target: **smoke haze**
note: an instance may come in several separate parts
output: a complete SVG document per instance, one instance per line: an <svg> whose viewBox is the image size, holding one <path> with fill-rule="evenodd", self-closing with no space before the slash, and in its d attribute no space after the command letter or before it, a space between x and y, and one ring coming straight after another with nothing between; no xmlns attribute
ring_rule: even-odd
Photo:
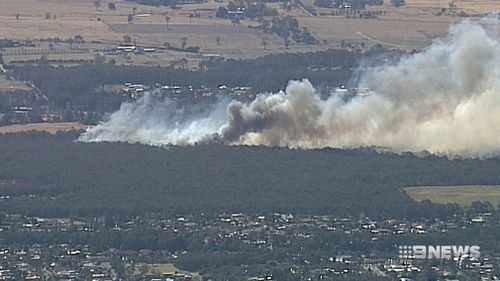
<svg viewBox="0 0 500 281"><path fill-rule="evenodd" d="M396 63L361 69L358 87L370 89L370 95L357 96L346 102L335 94L323 101L308 80L290 81L284 92L260 94L251 103L223 100L208 108L180 107L170 100L159 101L150 93L133 103L125 103L105 121L90 129L80 137L80 141L112 141L137 142L153 145L184 145L216 139L226 145L252 145L283 146L295 148L318 148L327 147L350 148L365 146L384 147L396 152L409 151L418 152L425 151L453 156L472 157L493 157L500 154L500 48L498 38L497 20L486 19L480 24L467 21L451 27L447 37L437 41L420 53L405 57Z"/></svg>

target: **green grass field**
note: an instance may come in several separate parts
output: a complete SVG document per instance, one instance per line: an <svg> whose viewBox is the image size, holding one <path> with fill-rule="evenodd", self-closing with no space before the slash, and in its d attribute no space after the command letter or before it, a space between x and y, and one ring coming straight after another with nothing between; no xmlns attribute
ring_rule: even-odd
<svg viewBox="0 0 500 281"><path fill-rule="evenodd" d="M141 274L141 271L144 271L150 274L172 274L172 275L180 272L181 271L177 268L176 268L174 264L170 263L165 263L167 264L136 264L134 268L134 273L137 275Z"/></svg>
<svg viewBox="0 0 500 281"><path fill-rule="evenodd" d="M428 199L435 203L457 203L463 206L469 206L474 201L490 201L495 206L500 203L500 186L492 185L489 186L475 185L473 186L431 186L409 187L404 189L409 196L416 201L420 201Z"/></svg>

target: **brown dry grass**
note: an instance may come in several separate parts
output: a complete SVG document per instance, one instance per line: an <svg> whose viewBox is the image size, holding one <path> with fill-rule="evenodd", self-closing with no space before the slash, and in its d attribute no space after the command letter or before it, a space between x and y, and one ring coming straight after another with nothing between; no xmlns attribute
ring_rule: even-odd
<svg viewBox="0 0 500 281"><path fill-rule="evenodd" d="M63 123L42 123L20 124L12 125L0 127L0 134L17 133L33 131L46 132L52 134L59 132L76 131L80 131L84 130L88 127L80 123L74 122L65 122Z"/></svg>
<svg viewBox="0 0 500 281"><path fill-rule="evenodd" d="M124 0L103 0L99 12L94 9L92 0L1 0L0 19L0 38L9 38L21 40L58 37L62 39L81 35L88 41L94 40L114 45L121 41L124 35L129 35L140 44L156 46L162 45L166 42L178 46L183 37L188 37L188 46L199 46L204 53L218 53L228 57L253 57L267 54L284 52L283 41L276 36L248 29L247 25L256 25L256 22L242 21L241 27L235 27L228 21L215 18L215 12L218 7L227 3L216 3L211 1L200 5L183 5L180 10L173 10L167 7L157 7L140 5ZM448 7L448 0L407 0L407 6L400 8L391 7L386 0L383 6L370 7L370 9L385 10L387 14L376 20L348 19L340 17L310 17L297 10L290 12L278 9L280 13L293 15L298 19L301 25L307 27L322 43L317 46L300 46L292 45L289 52L301 52L336 47L341 41L360 42L371 44L386 42L388 46L401 46L409 48L421 47L430 43L432 39L445 34L450 24L460 20L449 16L436 17L435 13L441 9ZM471 0L466 1L456 0L456 7L469 13L483 14L500 9L499 1ZM148 14L149 16L136 17L134 26L127 27L127 15L131 14L133 6L137 8L137 14ZM172 61L187 56L181 53L169 53L165 61ZM56 20L45 20L46 11L58 16ZM106 5L110 2L116 3L117 11L109 11ZM163 29L167 14L170 19L170 30ZM196 11L200 14L200 18L189 19L189 14ZM321 14L328 14L331 10L316 8ZM262 45L264 36L269 43L265 51ZM20 20L15 19L16 12L21 14ZM221 44L217 44L216 36L220 38ZM308 5L314 0L304 0ZM269 4L274 7L279 5Z"/></svg>
<svg viewBox="0 0 500 281"><path fill-rule="evenodd" d="M455 4L459 10L462 10L469 13L485 14L500 10L500 2L493 0L455 0ZM449 0L406 0L408 6L425 8L432 7L442 8L441 7L447 8L448 6Z"/></svg>
<svg viewBox="0 0 500 281"><path fill-rule="evenodd" d="M354 42L363 42L369 45L380 43L384 44L389 47L397 47L410 49L423 47L429 44L435 38L445 35L450 25L458 22L462 19L448 15L438 16L435 15L443 8L448 6L448 1L416 1L409 0L406 6L398 8L393 7L387 4L380 6L372 6L367 9L377 11L381 10L386 13L377 19L359 19L346 18L342 16L331 16L309 17L302 13L294 13L301 24L307 26L312 33L318 38L325 39L331 44L339 43L342 40ZM328 15L332 9L322 9L318 8L317 11L322 15Z"/></svg>
<svg viewBox="0 0 500 281"><path fill-rule="evenodd" d="M0 12L0 38L8 38L20 40L58 37L64 39L80 35L89 41L107 42L111 44L118 44L122 39L124 35L129 35L141 45L162 45L166 42L178 46L183 37L188 37L188 46L200 46L204 52L219 53L230 57L262 55L273 50L281 52L283 48L281 40L275 36L261 33L247 28L249 21L242 21L241 26L235 27L228 21L215 18L215 11L219 6L224 4L212 2L200 5L185 5L179 10L175 10L165 7L158 7L139 5L122 0L102 1L102 5L98 12L92 5L93 1L61 0L2 0ZM132 7L137 7L136 14L146 14L150 16L136 17L133 26L127 28L127 15L132 14ZM117 11L109 11L107 7L108 2L116 2ZM264 50L261 44L263 36L267 38L269 51ZM189 20L189 14L196 10L202 17ZM56 20L45 20L45 12L58 16ZM166 30L165 15L170 17L169 25L170 29ZM180 58L183 54L173 54L172 60ZM21 14L20 20L15 19L16 12ZM220 37L221 44L217 44L216 36ZM119 30L112 26L123 26Z"/></svg>
<svg viewBox="0 0 500 281"><path fill-rule="evenodd" d="M495 206L500 203L500 186L430 186L408 187L403 190L413 199L417 201L430 200L435 203L456 203L463 206L467 206L476 201L490 201Z"/></svg>
<svg viewBox="0 0 500 281"><path fill-rule="evenodd" d="M328 40L332 44L338 43L343 40L364 42L368 44L387 42L387 45L399 45L404 48L415 48L422 47L430 43L432 39L444 35L449 27L449 22L410 21L390 18L376 19L350 19L335 17L299 17L301 24L308 26L312 33L317 37ZM373 38L377 42L373 42L369 38ZM359 35L363 34L367 36Z"/></svg>
<svg viewBox="0 0 500 281"><path fill-rule="evenodd" d="M0 78L0 95L4 93L17 92L19 91L24 92L30 92L33 90L32 87L23 82L19 81L6 80L1 75Z"/></svg>
<svg viewBox="0 0 500 281"><path fill-rule="evenodd" d="M407 0L405 6L396 8L389 5L389 1L385 0L385 4L381 6L369 6L368 10L385 11L385 14L377 19L347 19L341 16L326 16L331 13L331 9L316 8L317 12L325 16L315 17L310 17L299 11L295 11L291 13L318 38L327 40L329 45L334 45L344 40L348 42L363 42L370 45L380 43L389 47L395 47L411 49L423 47L431 43L433 39L445 35L450 25L459 22L462 18L454 17L449 14L441 16L435 15L443 8L448 9L449 0ZM471 15L476 15L471 20L477 20L482 15L500 10L500 1L473 0L465 1L457 0L455 12L463 11ZM309 5L314 0L306 0Z"/></svg>

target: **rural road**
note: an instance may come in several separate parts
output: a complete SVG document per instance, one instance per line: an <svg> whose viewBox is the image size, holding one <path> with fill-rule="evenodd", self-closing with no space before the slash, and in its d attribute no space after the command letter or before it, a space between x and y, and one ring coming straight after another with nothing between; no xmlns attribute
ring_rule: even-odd
<svg viewBox="0 0 500 281"><path fill-rule="evenodd" d="M412 46L403 45L386 42L376 39L373 38L368 36L362 32L356 32L359 36L372 42L381 44L382 45L395 47L400 48L412 48Z"/></svg>

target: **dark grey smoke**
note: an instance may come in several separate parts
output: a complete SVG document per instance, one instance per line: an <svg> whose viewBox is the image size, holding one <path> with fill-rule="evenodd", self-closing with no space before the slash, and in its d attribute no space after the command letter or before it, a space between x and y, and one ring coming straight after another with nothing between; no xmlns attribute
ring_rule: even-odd
<svg viewBox="0 0 500 281"><path fill-rule="evenodd" d="M487 157L499 155L500 149L500 54L498 19L489 18L480 23L467 21L451 27L448 37L436 41L429 47L420 53L402 58L399 62L361 69L358 87L370 89L370 95L356 96L347 103L335 95L325 100L320 99L312 85L307 80L291 81L284 92L261 94L252 103L242 103L237 101L221 102L203 114L195 114L184 108L180 112L172 107L170 102L152 103L149 95L135 103L126 103L106 121L88 130L79 140L86 141L116 141L139 142L155 145L174 144L192 144L214 136L229 145L249 144L304 148L373 146L386 147L396 151L423 151L468 157Z"/></svg>

